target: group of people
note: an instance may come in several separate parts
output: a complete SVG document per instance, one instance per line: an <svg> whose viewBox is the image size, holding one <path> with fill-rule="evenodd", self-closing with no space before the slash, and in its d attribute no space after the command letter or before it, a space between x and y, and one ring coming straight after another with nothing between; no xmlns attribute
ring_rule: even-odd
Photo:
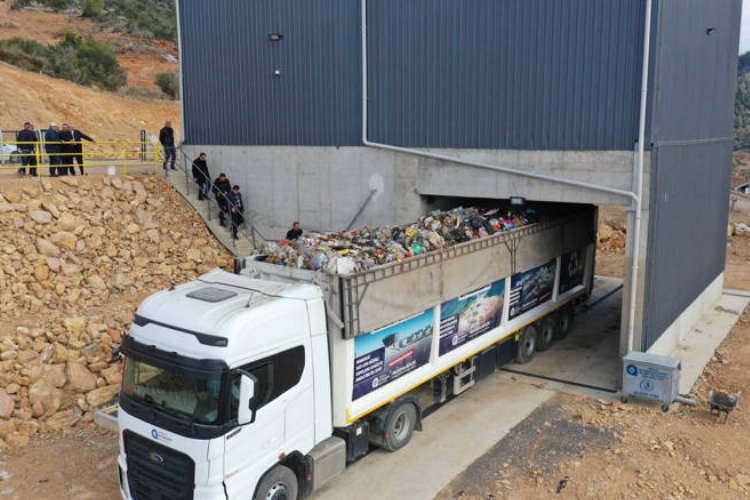
<svg viewBox="0 0 750 500"><path fill-rule="evenodd" d="M48 159L50 176L54 177L69 175L76 175L75 168L77 162L81 175L85 175L82 140L96 142L92 138L82 132L73 125L68 123L63 123L62 128L52 121L44 134L44 149ZM18 152L21 157L21 168L17 169L20 176L28 175L34 177L38 177L37 152L37 146L40 142L40 138L32 123L26 122L21 130L17 133L16 137Z"/></svg>
<svg viewBox="0 0 750 500"><path fill-rule="evenodd" d="M210 189L213 193L219 208L219 224L225 228L227 215L231 222L232 239L238 239L238 228L244 221L244 203L239 185L232 185L225 173L221 172L212 184L207 162L207 154L202 152L192 163L192 176L198 187L199 201L208 199Z"/></svg>

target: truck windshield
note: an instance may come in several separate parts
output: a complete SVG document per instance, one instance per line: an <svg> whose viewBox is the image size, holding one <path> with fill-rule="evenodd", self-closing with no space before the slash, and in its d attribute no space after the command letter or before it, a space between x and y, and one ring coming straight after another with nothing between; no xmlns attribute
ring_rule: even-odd
<svg viewBox="0 0 750 500"><path fill-rule="evenodd" d="M122 390L127 395L174 415L185 416L198 423L209 424L216 423L219 415L219 408L222 374L218 372L211 374L197 373L181 370L158 367L128 356L125 362Z"/></svg>

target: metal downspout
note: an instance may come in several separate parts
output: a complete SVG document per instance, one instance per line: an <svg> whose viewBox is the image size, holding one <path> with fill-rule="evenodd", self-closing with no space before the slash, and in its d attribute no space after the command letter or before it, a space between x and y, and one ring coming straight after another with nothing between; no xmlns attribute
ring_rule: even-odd
<svg viewBox="0 0 750 500"><path fill-rule="evenodd" d="M636 191L628 191L562 177L532 172L504 166L403 147L373 142L368 140L368 92L367 77L368 73L367 38L367 10L368 0L361 0L361 31L362 87L362 142L364 146L427 158L445 161L508 174L582 188L595 191L618 195L630 199L636 209L634 228L635 233L631 239L633 246L633 264L631 268L631 298L629 306L628 353L632 350L634 333L635 301L637 286L638 259L640 243L640 218L643 167L646 99L648 79L648 57L650 38L650 24L652 0L647 0L646 17L646 25L644 29L644 54L643 63L644 69L639 129L638 167L637 172Z"/></svg>

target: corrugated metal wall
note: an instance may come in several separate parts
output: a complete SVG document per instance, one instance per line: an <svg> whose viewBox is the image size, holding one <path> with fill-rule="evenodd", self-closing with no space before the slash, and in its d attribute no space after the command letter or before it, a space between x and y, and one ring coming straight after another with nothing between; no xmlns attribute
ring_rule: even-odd
<svg viewBox="0 0 750 500"><path fill-rule="evenodd" d="M637 135L637 125L644 1L640 0L471 0L378 0L369 2L369 124L371 140L404 146L464 148L630 150Z"/></svg>
<svg viewBox="0 0 750 500"><path fill-rule="evenodd" d="M644 318L644 349L650 347L678 316L724 269L726 242L725 224L727 220L732 146L732 121L741 4L739 0L661 0L658 4L655 41L657 47L654 71L653 140L649 237ZM708 28L715 28L711 35L707 33Z"/></svg>
<svg viewBox="0 0 750 500"><path fill-rule="evenodd" d="M211 145L350 145L359 143L361 124L359 84L360 80L359 3L352 0L179 0L185 134L188 143ZM285 39L271 43L269 33L281 33Z"/></svg>
<svg viewBox="0 0 750 500"><path fill-rule="evenodd" d="M643 10L643 0L369 0L369 139L404 146L465 148L631 150L636 136ZM180 0L180 9L186 138L193 144L294 145L360 145L360 0ZM267 40L270 32L281 32L286 39L274 44ZM275 69L283 71L281 77L272 76Z"/></svg>

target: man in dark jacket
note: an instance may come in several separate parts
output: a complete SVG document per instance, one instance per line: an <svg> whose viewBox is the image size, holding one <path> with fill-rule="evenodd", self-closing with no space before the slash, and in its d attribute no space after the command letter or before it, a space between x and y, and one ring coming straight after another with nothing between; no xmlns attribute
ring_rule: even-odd
<svg viewBox="0 0 750 500"><path fill-rule="evenodd" d="M61 163L61 158L59 155L61 151L60 144L59 127L55 122L51 122L48 129L46 130L44 139L45 141L45 149L48 157L50 176L55 177L59 175L66 175L67 172L63 173L60 167Z"/></svg>
<svg viewBox="0 0 750 500"><path fill-rule="evenodd" d="M289 240L295 240L302 236L303 232L303 231L299 222L295 221L293 224L292 229L289 230L286 235L286 239Z"/></svg>
<svg viewBox="0 0 750 500"><path fill-rule="evenodd" d="M167 168L167 163L170 163L170 167L172 170L176 170L175 165L176 155L174 131L171 125L171 121L165 121L165 126L160 131L159 140L164 149L164 160L163 167L165 171Z"/></svg>
<svg viewBox="0 0 750 500"><path fill-rule="evenodd" d="M23 129L19 131L16 138L18 151L21 155L22 168L19 169L19 175L26 175L26 167L29 167L29 175L34 177L38 176L37 169L36 147L35 143L39 142L39 138L36 132L34 131L33 126L30 122L26 122Z"/></svg>
<svg viewBox="0 0 750 500"><path fill-rule="evenodd" d="M208 189L210 185L210 176L206 160L207 156L206 153L201 152L198 158L193 161L192 168L192 175L199 188L198 194L201 201L208 198Z"/></svg>
<svg viewBox="0 0 750 500"><path fill-rule="evenodd" d="M244 214L244 206L242 196L240 192L240 188L238 185L234 185L231 192L227 195L228 203L230 208L232 225L232 238L236 240L238 238L237 234L239 225L241 225L244 221L243 212Z"/></svg>
<svg viewBox="0 0 750 500"><path fill-rule="evenodd" d="M73 125L70 126L72 138L71 150L73 155L70 158L71 172L74 174L75 163L77 162L79 169L81 175L85 175L83 156L83 149L82 140L85 140L89 142L95 143L94 139L83 133Z"/></svg>
<svg viewBox="0 0 750 500"><path fill-rule="evenodd" d="M231 190L231 183L227 178L225 173L220 173L219 177L213 182L213 192L219 208L219 218L221 226L225 226L225 217L228 211L227 197Z"/></svg>
<svg viewBox="0 0 750 500"><path fill-rule="evenodd" d="M59 132L59 138L62 143L60 149L61 155L62 169L60 169L66 173L62 175L75 175L75 171L72 162L72 156L74 155L73 148L73 135L71 126L67 123L62 123L62 131Z"/></svg>

